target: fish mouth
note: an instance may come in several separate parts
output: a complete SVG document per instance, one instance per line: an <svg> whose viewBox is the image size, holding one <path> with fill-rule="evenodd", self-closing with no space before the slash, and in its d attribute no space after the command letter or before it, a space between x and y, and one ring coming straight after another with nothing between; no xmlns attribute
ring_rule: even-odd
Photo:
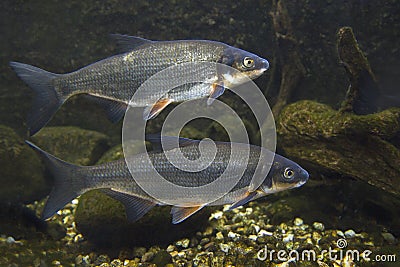
<svg viewBox="0 0 400 267"><path fill-rule="evenodd" d="M267 69L268 68L262 68L260 69L259 69L247 71L242 72L242 74L244 74L251 79L254 79L262 75Z"/></svg>

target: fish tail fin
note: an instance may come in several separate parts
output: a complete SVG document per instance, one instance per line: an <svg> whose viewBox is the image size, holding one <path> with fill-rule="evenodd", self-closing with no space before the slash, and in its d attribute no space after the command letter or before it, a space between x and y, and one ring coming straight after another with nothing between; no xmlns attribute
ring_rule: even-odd
<svg viewBox="0 0 400 267"><path fill-rule="evenodd" d="M27 122L29 130L31 136L38 132L41 128L45 126L54 114L64 102L67 99L63 95L57 92L53 84L54 78L59 77L61 74L52 73L30 65L17 62L10 62L10 65L21 79L32 88L36 95L34 99L31 111L28 115Z"/></svg>
<svg viewBox="0 0 400 267"><path fill-rule="evenodd" d="M54 178L54 186L45 205L42 215L42 219L46 220L53 216L57 211L61 209L75 198L84 193L85 182L79 175L79 171L82 167L65 162L44 151L29 141L25 141L28 145L36 151L44 161L46 166Z"/></svg>

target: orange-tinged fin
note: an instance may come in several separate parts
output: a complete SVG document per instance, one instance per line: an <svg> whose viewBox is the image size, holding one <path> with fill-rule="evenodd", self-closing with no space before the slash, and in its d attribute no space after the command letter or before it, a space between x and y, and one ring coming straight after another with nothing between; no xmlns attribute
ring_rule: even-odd
<svg viewBox="0 0 400 267"><path fill-rule="evenodd" d="M100 189L100 191L117 200L121 202L125 207L127 218L129 222L134 222L140 219L156 205L155 202L144 199L131 195L112 190L113 189Z"/></svg>
<svg viewBox="0 0 400 267"><path fill-rule="evenodd" d="M242 206L246 204L252 200L258 193L257 191L252 191L254 192L248 192L245 197L238 201L232 204L229 209L230 210L234 209L240 206Z"/></svg>
<svg viewBox="0 0 400 267"><path fill-rule="evenodd" d="M189 217L203 208L204 206L185 207L179 207L173 206L171 209L172 218L172 222L173 224L177 224L183 221Z"/></svg>
<svg viewBox="0 0 400 267"><path fill-rule="evenodd" d="M146 107L143 113L143 119L145 120L149 120L155 117L167 106L171 103L173 102L173 100L168 98L165 98L158 100L154 105Z"/></svg>
<svg viewBox="0 0 400 267"><path fill-rule="evenodd" d="M225 90L224 86L219 83L214 83L211 85L211 89L209 97L207 101L207 104L210 105L212 104L214 100L223 94Z"/></svg>
<svg viewBox="0 0 400 267"><path fill-rule="evenodd" d="M10 65L21 79L35 92L32 108L28 114L27 123L29 130L31 136L38 132L41 128L45 126L68 97L68 96L57 92L53 84L53 80L62 75L52 73L30 65L16 62L10 62Z"/></svg>

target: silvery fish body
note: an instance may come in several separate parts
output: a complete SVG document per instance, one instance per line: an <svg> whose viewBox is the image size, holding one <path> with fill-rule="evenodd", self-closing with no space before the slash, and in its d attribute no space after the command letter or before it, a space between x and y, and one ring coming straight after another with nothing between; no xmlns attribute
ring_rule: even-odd
<svg viewBox="0 0 400 267"><path fill-rule="evenodd" d="M254 189L252 183L261 154L261 147L234 143L216 142L217 151L214 160L203 170L196 172L190 172L184 171L172 165L165 155L165 151L161 151L137 154L129 157L127 161L135 164L131 174L124 159L94 166L77 166L64 162L45 152L31 143L26 142L32 147L43 157L55 179L55 186L50 195L43 213L43 218L48 219L70 201L83 193L94 189L98 189L120 201L125 205L128 219L132 221L138 220L154 206L166 204L149 195L140 187L132 176L138 176L142 177L154 186L161 186L152 177L151 166L142 163L148 157L159 174L165 179L178 186L191 187L199 187L215 181L225 170L230 179L237 179L237 183L230 191L220 198L210 203L202 201L203 197L208 199L209 195L197 196L189 195L179 198L179 204L172 207L173 223L179 223L206 205L217 205L232 204L232 208L242 205L257 198L280 191L300 186L308 180L308 173L297 164L283 157L269 151L267 157L272 156L271 161L264 163L261 155L261 166L266 165L271 168L262 178L258 186ZM176 160L178 155L182 153L188 160L195 160L201 156L197 140L185 139L190 141L178 148L168 150L169 155ZM249 148L249 159L247 163L243 159L246 155L245 148ZM227 169L229 159L232 165ZM244 169L243 175L239 171Z"/></svg>
<svg viewBox="0 0 400 267"><path fill-rule="evenodd" d="M119 43L123 43L124 53L107 58L70 73L64 74L54 74L33 66L16 62L10 62L11 66L22 80L26 82L36 93L32 109L29 114L27 122L31 136L47 124L47 123L62 104L70 97L77 94L87 94L95 98L106 110L110 119L117 122L123 115L130 100L141 85L152 76L169 67L193 63L211 63L215 65L206 65L206 69L202 69L201 64L189 65L192 67L179 69L172 76L168 74L160 77L155 83L160 86L150 87L130 104L137 107L144 107L143 118L147 120L155 117L170 103L190 100L208 96L213 99L222 94L226 86L234 86L243 82L243 77L219 71L216 63L231 67L250 79L260 76L269 66L268 61L256 55L220 42L204 40L153 41L131 36L119 35L114 35ZM199 72L204 74L206 79L203 84L191 83L179 86L166 93L162 90L164 85L168 90L168 83L181 77L192 76Z"/></svg>

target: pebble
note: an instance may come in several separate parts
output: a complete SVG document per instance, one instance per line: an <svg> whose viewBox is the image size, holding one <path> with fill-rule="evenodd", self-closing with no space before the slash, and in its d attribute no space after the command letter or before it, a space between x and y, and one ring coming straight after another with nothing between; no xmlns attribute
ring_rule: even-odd
<svg viewBox="0 0 400 267"><path fill-rule="evenodd" d="M184 248L188 248L190 243L190 240L186 238L187 239L180 240L176 242L176 246L179 246Z"/></svg>
<svg viewBox="0 0 400 267"><path fill-rule="evenodd" d="M260 230L260 226L253 224L252 226L254 229L257 234Z"/></svg>
<svg viewBox="0 0 400 267"><path fill-rule="evenodd" d="M273 234L273 232L270 232L262 229L263 230L261 230L258 232L258 236L262 237L263 236L272 236Z"/></svg>
<svg viewBox="0 0 400 267"><path fill-rule="evenodd" d="M247 237L251 240L256 241L258 237L256 236L258 235L249 235L249 237Z"/></svg>
<svg viewBox="0 0 400 267"><path fill-rule="evenodd" d="M141 261L143 262L147 262L151 261L154 257L154 253L150 251L148 252L147 252L141 257Z"/></svg>
<svg viewBox="0 0 400 267"><path fill-rule="evenodd" d="M381 234L385 241L386 241L390 244L396 244L397 242L397 241L393 234L392 234L388 232L384 233Z"/></svg>
<svg viewBox="0 0 400 267"><path fill-rule="evenodd" d="M222 233L220 232L219 231L216 235L216 239L220 240L224 239L224 237Z"/></svg>
<svg viewBox="0 0 400 267"><path fill-rule="evenodd" d="M234 240L238 240L239 236L238 234L231 231L228 233L228 237Z"/></svg>
<svg viewBox="0 0 400 267"><path fill-rule="evenodd" d="M228 253L230 248L228 244L221 243L220 246L221 251L225 252L223 253Z"/></svg>
<svg viewBox="0 0 400 267"><path fill-rule="evenodd" d="M223 217L223 213L222 211L218 211L213 213L212 213L210 217L210 221L211 219L215 219L217 220L222 218Z"/></svg>
<svg viewBox="0 0 400 267"><path fill-rule="evenodd" d="M345 236L343 232L339 230L337 230L336 233L338 236L345 238Z"/></svg>
<svg viewBox="0 0 400 267"><path fill-rule="evenodd" d="M287 236L286 236L281 240L285 243L287 243L293 241L294 237L294 234L287 234Z"/></svg>
<svg viewBox="0 0 400 267"><path fill-rule="evenodd" d="M324 231L325 229L324 225L320 222L314 222L313 224L313 228L320 231Z"/></svg>
<svg viewBox="0 0 400 267"><path fill-rule="evenodd" d="M356 236L356 234L354 230L350 229L346 231L345 230L344 234L346 238L352 238Z"/></svg>
<svg viewBox="0 0 400 267"><path fill-rule="evenodd" d="M167 252L171 252L175 250L176 249L174 245L169 245L166 250Z"/></svg>
<svg viewBox="0 0 400 267"><path fill-rule="evenodd" d="M300 218L295 218L294 221L294 225L297 226L301 226L303 224L303 220Z"/></svg>

